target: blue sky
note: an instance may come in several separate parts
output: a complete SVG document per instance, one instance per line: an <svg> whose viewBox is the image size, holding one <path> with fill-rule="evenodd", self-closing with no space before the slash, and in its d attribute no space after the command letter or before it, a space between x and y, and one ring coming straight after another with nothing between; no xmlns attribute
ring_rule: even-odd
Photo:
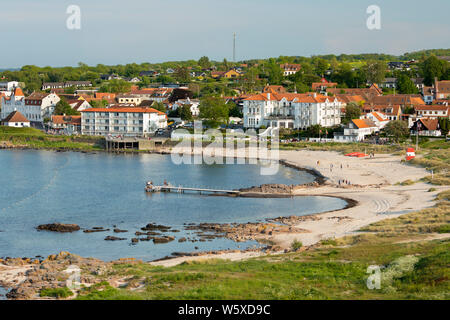
<svg viewBox="0 0 450 320"><path fill-rule="evenodd" d="M272 0L69 0L15 0L3 5L0 14L1 41L0 68L19 67L27 64L59 66L74 65L81 61L90 64L118 64L196 59L204 55L216 60L232 59L232 33L237 32L237 59L276 57L283 55L309 56L318 54L363 53L379 52L396 54L423 49L440 48L450 48L450 0L442 0ZM381 30L371 31L366 28L366 8L374 3L381 8ZM81 30L67 30L66 25L66 9L71 3L81 8Z"/></svg>

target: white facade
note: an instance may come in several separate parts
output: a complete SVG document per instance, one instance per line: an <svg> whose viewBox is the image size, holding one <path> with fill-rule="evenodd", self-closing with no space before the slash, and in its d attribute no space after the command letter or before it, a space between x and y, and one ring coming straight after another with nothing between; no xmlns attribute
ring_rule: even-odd
<svg viewBox="0 0 450 320"><path fill-rule="evenodd" d="M21 89L17 88L18 89L13 90L11 94L7 97L2 97L1 110L1 119L4 119L13 112L16 111L20 112L23 115L30 121L40 121L31 119L40 119L40 108L25 107L25 97Z"/></svg>
<svg viewBox="0 0 450 320"><path fill-rule="evenodd" d="M374 125L367 125L366 121L362 120L352 120L349 124L344 130L343 134L335 133L334 136L334 142L359 142L364 140L366 136L370 135L380 130ZM360 125L362 121L365 125Z"/></svg>
<svg viewBox="0 0 450 320"><path fill-rule="evenodd" d="M244 101L243 111L244 117L244 127L249 128L258 128L264 125L268 127L305 129L313 125L320 125L324 127L330 127L341 124L340 112L342 104L338 99L313 93L307 94L286 94L264 93L247 98Z"/></svg>
<svg viewBox="0 0 450 320"><path fill-rule="evenodd" d="M199 109L200 101L198 100L192 100L188 98L189 99L181 99L175 102L172 106L172 110L176 110L184 105L189 105L192 116L196 117L199 116L200 111Z"/></svg>
<svg viewBox="0 0 450 320"><path fill-rule="evenodd" d="M13 90L14 88L19 87L19 82L15 81L10 81L6 82L0 82L0 91L5 91L9 92Z"/></svg>
<svg viewBox="0 0 450 320"><path fill-rule="evenodd" d="M153 133L158 129L167 127L167 116L163 113L152 108L92 108L81 112L81 131L83 135L111 135L134 136L145 136Z"/></svg>

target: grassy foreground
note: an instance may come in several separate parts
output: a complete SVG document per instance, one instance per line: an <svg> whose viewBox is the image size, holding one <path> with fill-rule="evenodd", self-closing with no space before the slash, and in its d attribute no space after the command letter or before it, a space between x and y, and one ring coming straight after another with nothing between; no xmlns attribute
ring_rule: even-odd
<svg viewBox="0 0 450 320"><path fill-rule="evenodd" d="M126 285L120 288L114 288L106 281L92 287L82 289L77 299L275 299L450 299L450 242L449 238L430 240L426 238L449 232L450 220L450 190L438 195L439 202L435 207L393 219L388 219L364 228L368 232L355 236L327 240L312 248L281 255L263 257L237 262L218 260L207 260L185 263L171 268L155 267L142 262L134 263L116 264L110 274L106 275L105 279L113 277L125 279ZM381 267L381 289L368 290L366 283L368 277L367 268L374 265Z"/></svg>
<svg viewBox="0 0 450 320"><path fill-rule="evenodd" d="M78 136L59 136L49 135L39 130L32 128L19 128L0 126L0 145L16 148L46 149L57 150L66 150L89 151L104 150L104 137Z"/></svg>

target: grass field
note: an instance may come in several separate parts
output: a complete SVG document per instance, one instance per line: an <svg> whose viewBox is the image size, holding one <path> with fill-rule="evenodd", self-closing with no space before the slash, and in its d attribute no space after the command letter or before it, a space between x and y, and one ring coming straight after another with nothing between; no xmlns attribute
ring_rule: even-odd
<svg viewBox="0 0 450 320"><path fill-rule="evenodd" d="M78 136L60 136L48 135L41 131L33 128L16 128L0 126L0 145L3 144L14 147L18 147L38 149L49 149L89 151L102 150L104 149L104 137Z"/></svg>

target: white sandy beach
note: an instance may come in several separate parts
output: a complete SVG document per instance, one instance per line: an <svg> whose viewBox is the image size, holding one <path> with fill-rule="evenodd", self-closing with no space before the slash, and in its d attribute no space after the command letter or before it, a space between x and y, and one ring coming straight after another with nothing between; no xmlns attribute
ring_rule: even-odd
<svg viewBox="0 0 450 320"><path fill-rule="evenodd" d="M405 157L382 154L378 154L373 158L359 158L347 157L337 152L301 150L303 151L280 151L280 159L294 165L318 171L327 178L325 185L315 188L307 188L296 190L296 195L314 195L343 197L352 199L358 202L356 206L342 210L320 214L321 220L302 221L294 226L309 231L305 233L294 233L274 235L275 236L267 238L283 248L289 248L294 240L300 241L306 246L312 245L323 239L336 238L353 234L362 227L383 219L394 218L404 214L416 211L433 206L436 195L448 187L440 187L432 186L437 189L433 192L428 192L432 185L421 182L408 186L395 185L406 180L416 181L431 174L424 169L413 166L400 162ZM196 257L181 257L163 261L153 262L154 265L171 266L187 261L214 258L237 260L258 256L264 254L260 252L247 252L237 253L233 252L219 255L207 255ZM351 184L344 187L338 185L339 180L348 180ZM280 212L280 216L287 216L295 213L286 213Z"/></svg>

